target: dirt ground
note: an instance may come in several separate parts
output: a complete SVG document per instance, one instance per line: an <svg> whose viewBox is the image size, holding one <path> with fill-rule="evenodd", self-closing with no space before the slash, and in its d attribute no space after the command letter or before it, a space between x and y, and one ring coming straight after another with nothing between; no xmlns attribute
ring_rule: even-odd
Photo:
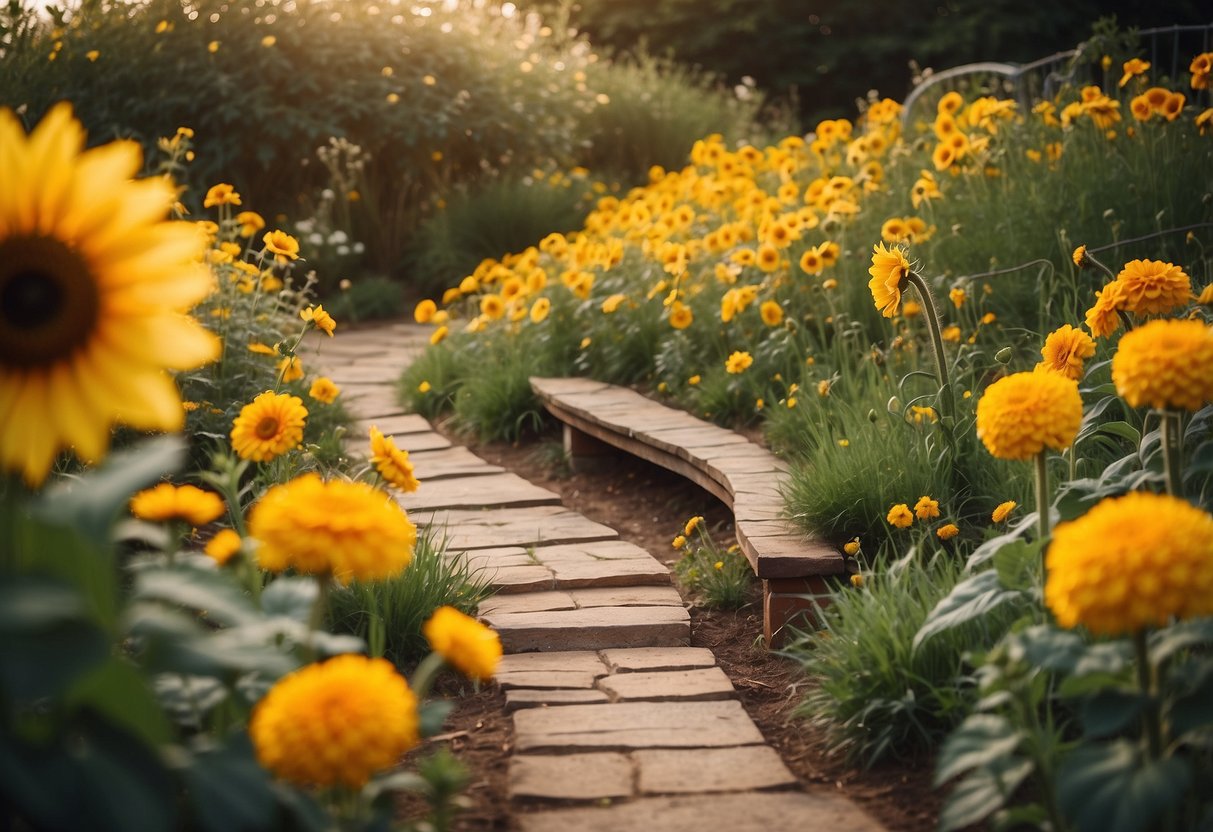
<svg viewBox="0 0 1213 832"><path fill-rule="evenodd" d="M753 603L737 612L714 612L691 606L692 645L711 648L736 688L741 702L767 739L802 782L817 788L831 786L857 803L893 832L928 832L936 828L940 799L931 786L932 763L928 760L859 770L825 754L822 735L794 712L811 681L794 662L761 648L761 597L756 584ZM690 516L702 514L717 541L729 541L733 534L731 512L715 498L681 478L653 465L622 455L608 471L571 474L560 464L558 433L552 438L534 440L515 447L504 442L471 446L477 454L561 495L566 506L618 530L622 538L641 546L669 564L677 555L670 542ZM440 740L471 769L471 782L465 794L468 805L456 828L470 831L514 829L505 785L512 740L511 722L504 712L504 696L494 689L461 698Z"/></svg>

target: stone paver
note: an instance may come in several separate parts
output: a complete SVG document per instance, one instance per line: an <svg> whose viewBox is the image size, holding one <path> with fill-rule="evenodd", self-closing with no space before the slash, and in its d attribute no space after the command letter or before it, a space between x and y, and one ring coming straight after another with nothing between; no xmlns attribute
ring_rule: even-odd
<svg viewBox="0 0 1213 832"><path fill-rule="evenodd" d="M498 667L498 675L506 673L552 671L577 671L596 675L606 675L609 671L605 662L597 651L586 651L571 651L555 653L530 653L508 654L503 656Z"/></svg>
<svg viewBox="0 0 1213 832"><path fill-rule="evenodd" d="M470 476L444 479L425 483L425 487L413 492L399 495L397 499L410 513L446 509L479 507L524 507L561 504L559 495L535 485L513 473L503 473L481 476Z"/></svg>
<svg viewBox="0 0 1213 832"><path fill-rule="evenodd" d="M734 697L735 691L731 682L719 667L689 670L625 673L608 676L598 682L598 687L616 701L701 701L729 699Z"/></svg>
<svg viewBox="0 0 1213 832"><path fill-rule="evenodd" d="M419 513L413 521L445 531L449 547L463 550L509 546L537 546L546 544L617 539L618 533L608 527L590 520L575 512L561 506L539 506L525 509L490 509L479 511L458 509Z"/></svg>
<svg viewBox="0 0 1213 832"><path fill-rule="evenodd" d="M407 433L423 433L432 431L432 426L425 418L417 414L402 414L378 419L361 420L355 423L355 429L359 436L369 436L369 430L372 426L376 427L386 436L394 436Z"/></svg>
<svg viewBox="0 0 1213 832"><path fill-rule="evenodd" d="M608 667L614 672L659 671L711 667L715 665L715 658L709 649L696 647L682 648L651 648L609 649L602 651L602 656Z"/></svg>
<svg viewBox="0 0 1213 832"><path fill-rule="evenodd" d="M796 779L773 748L764 745L730 748L681 750L638 750L631 755L638 769L638 791L644 795L726 792L789 787L798 784Z"/></svg>
<svg viewBox="0 0 1213 832"><path fill-rule="evenodd" d="M481 617L499 633L504 650L509 652L581 650L600 647L659 646L676 646L688 643L690 638L689 612L681 607L660 606L656 607L604 607L524 613L490 613Z"/></svg>
<svg viewBox="0 0 1213 832"><path fill-rule="evenodd" d="M611 752L552 756L522 756L511 759L509 773L509 793L511 798L534 798L550 800L596 800L632 796L634 775L632 761L624 754Z"/></svg>
<svg viewBox="0 0 1213 832"><path fill-rule="evenodd" d="M524 710L515 714L515 747L522 752L585 750L623 750L653 748L704 748L762 744L762 735L737 701L713 702L641 703L615 703L603 705L580 705L557 708Z"/></svg>
<svg viewBox="0 0 1213 832"><path fill-rule="evenodd" d="M495 474L504 472L504 468L488 463L464 447L451 447L446 449L426 452L410 452L410 460L414 466L416 475L422 483L445 478Z"/></svg>
<svg viewBox="0 0 1213 832"><path fill-rule="evenodd" d="M567 690L562 689L548 690L519 688L505 691L506 701L505 709L508 714L524 708L545 707L580 704L605 704L610 700L605 693L597 690L571 689Z"/></svg>

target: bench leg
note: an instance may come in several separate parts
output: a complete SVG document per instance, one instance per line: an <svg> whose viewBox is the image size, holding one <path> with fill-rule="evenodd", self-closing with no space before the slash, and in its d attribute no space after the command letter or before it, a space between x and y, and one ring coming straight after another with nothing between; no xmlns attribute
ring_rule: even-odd
<svg viewBox="0 0 1213 832"><path fill-rule="evenodd" d="M563 448L571 470L575 473L594 473L603 471L611 466L611 462L618 452L614 447L565 423L563 427Z"/></svg>
<svg viewBox="0 0 1213 832"><path fill-rule="evenodd" d="M791 635L788 625L803 629L819 626L816 617L816 609L829 603L830 588L822 576L811 576L802 578L776 578L763 580L764 616L764 638L768 649L778 649L786 644Z"/></svg>

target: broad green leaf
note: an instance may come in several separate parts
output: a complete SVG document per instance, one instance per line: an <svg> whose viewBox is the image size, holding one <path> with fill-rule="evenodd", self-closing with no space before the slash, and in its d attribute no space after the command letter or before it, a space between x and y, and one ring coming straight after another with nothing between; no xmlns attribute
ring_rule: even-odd
<svg viewBox="0 0 1213 832"><path fill-rule="evenodd" d="M1000 583L1006 589L1026 590L1037 585L1042 566L1041 555L1041 541L1034 541L1015 540L999 548L993 559L993 566L999 577Z"/></svg>
<svg viewBox="0 0 1213 832"><path fill-rule="evenodd" d="M990 570L970 577L957 584L950 593L935 606L915 636L913 643L914 650L931 637L946 630L975 620L1004 603L1022 597L1018 591L1008 590L1001 586L997 572Z"/></svg>
<svg viewBox="0 0 1213 832"><path fill-rule="evenodd" d="M205 618L218 624L235 625L257 621L261 617L249 598L228 573L213 569L203 569L182 564L141 570L136 574L133 598L145 601L156 601L197 611Z"/></svg>
<svg viewBox="0 0 1213 832"><path fill-rule="evenodd" d="M1083 702L1080 713L1085 735L1089 738L1103 738L1119 733L1139 718L1148 703L1148 699L1135 691L1116 688L1106 688L1089 697Z"/></svg>
<svg viewBox="0 0 1213 832"><path fill-rule="evenodd" d="M1207 730L1213 726L1213 660L1205 654L1198 657L1181 669L1173 667L1170 676L1170 687L1179 689L1169 710L1169 716L1173 733L1179 737L1190 731Z"/></svg>
<svg viewBox="0 0 1213 832"><path fill-rule="evenodd" d="M80 680L70 692L66 701L70 706L91 708L114 724L138 737L150 747L156 747L168 741L170 735L169 726L145 680L136 667L123 658L113 657L102 666Z"/></svg>
<svg viewBox="0 0 1213 832"><path fill-rule="evenodd" d="M299 577L288 577L275 579L266 587L261 596L262 611L271 616L282 616L306 624L310 623L311 612L319 593L318 586L314 579Z"/></svg>
<svg viewBox="0 0 1213 832"><path fill-rule="evenodd" d="M50 579L20 576L7 578L0 586L0 674L0 689L8 696L23 700L56 695L105 661L110 649L108 637L92 622L81 597L72 587Z"/></svg>
<svg viewBox="0 0 1213 832"><path fill-rule="evenodd" d="M939 825L940 832L948 832L975 824L1004 807L1014 792L1032 772L1034 767L1031 761L1004 757L988 766L974 769L958 783L949 796L940 814Z"/></svg>
<svg viewBox="0 0 1213 832"><path fill-rule="evenodd" d="M1078 662L1087 650L1087 646L1080 635L1072 631L1060 629L1047 624L1042 624L1030 627L1020 632L1009 635L1006 639L1007 646L1014 658L1023 660L1033 667L1065 674L1071 673Z"/></svg>
<svg viewBox="0 0 1213 832"><path fill-rule="evenodd" d="M423 738L433 736L441 732L446 719L454 708L454 703L446 700L431 700L422 705L418 710L419 722L419 732Z"/></svg>
<svg viewBox="0 0 1213 832"><path fill-rule="evenodd" d="M232 736L222 748L194 751L183 772L192 816L199 829L209 832L228 832L235 830L272 828L276 820L278 805L269 774L256 760L246 734L242 732Z"/></svg>
<svg viewBox="0 0 1213 832"><path fill-rule="evenodd" d="M1129 441L1135 446L1140 442L1141 436L1140 432L1135 428L1126 422L1122 421L1114 421L1101 424L1097 430L1101 433L1108 434Z"/></svg>
<svg viewBox="0 0 1213 832"><path fill-rule="evenodd" d="M1208 647L1213 645L1213 618L1201 618L1182 621L1152 633L1149 642L1150 662L1156 665L1168 660L1178 652L1193 647Z"/></svg>
<svg viewBox="0 0 1213 832"><path fill-rule="evenodd" d="M230 693L227 687L221 680L208 676L193 676L176 673L160 673L154 679L154 691L161 708L178 724L194 730L200 730L205 727L205 720L209 713L228 699Z"/></svg>
<svg viewBox="0 0 1213 832"><path fill-rule="evenodd" d="M939 753L934 782L938 786L965 772L978 767L988 765L1005 756L1012 755L1022 739L1021 735L1005 717L992 714L972 714L950 734Z"/></svg>
<svg viewBox="0 0 1213 832"><path fill-rule="evenodd" d="M1063 759L1057 778L1058 800L1065 814L1074 822L1077 832L1138 832L1152 828L1154 820L1179 804L1190 784L1190 772L1186 764L1175 757L1152 762L1143 758L1135 745L1126 739L1107 743L1089 743L1076 748Z"/></svg>

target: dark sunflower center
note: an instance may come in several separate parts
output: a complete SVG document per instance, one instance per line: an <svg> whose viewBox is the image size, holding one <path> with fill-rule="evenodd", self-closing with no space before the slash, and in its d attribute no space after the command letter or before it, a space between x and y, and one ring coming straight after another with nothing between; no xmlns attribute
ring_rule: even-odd
<svg viewBox="0 0 1213 832"><path fill-rule="evenodd" d="M95 277L77 252L62 241L51 237L15 236L0 240L0 366L27 370L47 367L68 358L89 340L97 324L100 308L100 296Z"/></svg>
<svg viewBox="0 0 1213 832"><path fill-rule="evenodd" d="M279 422L277 418L273 416L265 416L257 424L254 430L255 435L260 439L264 440L268 440L276 436L279 431Z"/></svg>

